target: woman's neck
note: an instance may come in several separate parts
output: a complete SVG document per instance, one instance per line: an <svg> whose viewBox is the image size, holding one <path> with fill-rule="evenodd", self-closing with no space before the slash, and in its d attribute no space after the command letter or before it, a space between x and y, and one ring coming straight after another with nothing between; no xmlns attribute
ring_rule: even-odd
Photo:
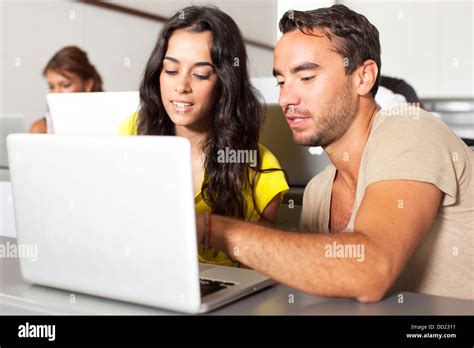
<svg viewBox="0 0 474 348"><path fill-rule="evenodd" d="M179 126L175 126L175 133L177 136L181 136L186 138L190 141L192 148L193 153L199 153L203 151L204 140L207 134L207 132L194 130L186 127Z"/></svg>
<svg viewBox="0 0 474 348"><path fill-rule="evenodd" d="M188 128L179 126L175 126L175 134L178 136L182 136L186 138L190 141L191 145L191 153L193 180L193 192L195 196L201 189L202 181L203 181L204 169L205 154L203 148L205 138L207 133L202 131L192 130Z"/></svg>

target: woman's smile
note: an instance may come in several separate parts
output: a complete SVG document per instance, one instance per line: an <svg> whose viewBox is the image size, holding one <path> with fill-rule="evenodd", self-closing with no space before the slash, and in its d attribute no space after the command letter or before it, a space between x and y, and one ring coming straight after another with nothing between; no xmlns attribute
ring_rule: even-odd
<svg viewBox="0 0 474 348"><path fill-rule="evenodd" d="M185 113L189 111L191 111L190 110L194 104L189 102L181 101L171 101L171 103L173 107L173 109L179 113Z"/></svg>

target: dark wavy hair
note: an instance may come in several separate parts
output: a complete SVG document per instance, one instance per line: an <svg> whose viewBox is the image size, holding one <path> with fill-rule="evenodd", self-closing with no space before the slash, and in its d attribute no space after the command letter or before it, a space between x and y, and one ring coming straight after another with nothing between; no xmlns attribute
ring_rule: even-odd
<svg viewBox="0 0 474 348"><path fill-rule="evenodd" d="M348 63L345 68L346 76L355 71L365 60L370 59L374 60L378 68L378 73L375 83L371 90L372 97L375 97L380 82L381 70L381 50L379 38L379 33L376 27L368 21L366 17L356 12L341 4L337 4L330 7L307 11L299 11L291 10L286 12L280 20L279 25L279 29L283 34L298 29L303 33L312 36L311 29L319 29L329 40L333 42L335 50L344 58L348 58Z"/></svg>
<svg viewBox="0 0 474 348"><path fill-rule="evenodd" d="M43 70L44 77L49 70L54 71L62 75L66 72L73 73L77 75L84 81L89 79L93 80L92 92L99 92L103 91L103 83L100 75L94 66L90 62L86 52L75 46L67 46L58 51L54 55L49 61Z"/></svg>
<svg viewBox="0 0 474 348"><path fill-rule="evenodd" d="M213 118L205 139L203 149L206 155L204 163L205 173L201 193L204 201L210 206L213 213L235 217L244 218L246 209L244 195L250 191L252 196L254 209L261 215L255 203L254 186L258 173L271 171L276 169L262 170L260 154L258 150L258 140L264 111L258 93L250 81L247 65L247 56L242 36L238 27L232 18L215 7L203 6L190 6L179 11L169 19L159 34L155 47L147 63L140 87L140 109L135 131L139 135L175 135L175 127L163 105L160 89L160 76L169 40L175 30L184 29L198 33L210 31L212 35L211 57L218 79L214 92L215 100L212 112ZM219 163L217 153L226 148L237 150L256 150L258 154L253 176L248 163Z"/></svg>

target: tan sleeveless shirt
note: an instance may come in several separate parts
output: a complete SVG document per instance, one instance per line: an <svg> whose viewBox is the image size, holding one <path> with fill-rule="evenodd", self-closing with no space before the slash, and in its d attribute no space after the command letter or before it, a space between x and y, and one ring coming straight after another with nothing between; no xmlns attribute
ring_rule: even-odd
<svg viewBox="0 0 474 348"><path fill-rule="evenodd" d="M403 115L395 115L380 111L375 117L366 146L362 155L354 205L351 218L345 232L353 232L356 215L367 186L378 181L403 179L427 182L435 185L444 193L438 213L430 229L418 246L392 290L397 291L409 291L474 300L474 255L473 251L474 217L474 153L439 119L420 109L410 108L409 112ZM331 164L309 182L304 193L302 217L302 225L305 230L320 233L329 233L329 223L332 186L336 171L335 167Z"/></svg>

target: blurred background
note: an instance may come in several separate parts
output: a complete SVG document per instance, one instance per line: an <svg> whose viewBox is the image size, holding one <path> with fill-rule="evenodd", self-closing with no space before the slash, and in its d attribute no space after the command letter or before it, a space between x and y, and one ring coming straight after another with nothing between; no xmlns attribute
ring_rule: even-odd
<svg viewBox="0 0 474 348"><path fill-rule="evenodd" d="M472 98L474 86L473 71L473 1L360 1L230 0L209 1L155 0L74 1L60 0L0 0L0 114L19 113L24 115L28 125L46 112L47 83L42 75L42 70L53 54L64 46L77 45L87 52L90 60L103 76L105 91L125 91L137 89L145 64L165 19L189 4L214 4L234 18L246 39L252 77L271 76L273 60L273 48L279 36L278 21L282 14L289 9L311 9L341 3L366 16L380 31L382 51L382 75L403 79L413 87L420 98Z"/></svg>

